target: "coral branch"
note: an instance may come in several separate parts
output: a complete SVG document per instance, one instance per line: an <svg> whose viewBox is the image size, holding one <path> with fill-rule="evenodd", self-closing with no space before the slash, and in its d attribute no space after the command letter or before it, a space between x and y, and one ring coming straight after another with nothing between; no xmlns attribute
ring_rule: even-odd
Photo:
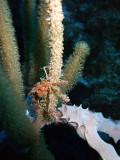
<svg viewBox="0 0 120 160"><path fill-rule="evenodd" d="M46 5L46 12L48 13L48 17L46 19L49 25L48 31L47 34L49 35L48 39L50 51L50 56L49 73L49 77L51 77L51 82L54 83L58 82L60 81L61 73L62 62L63 46L63 25L62 23L63 17L61 0L47 0L45 1ZM54 108L57 106L58 99L55 94L54 94L52 90L49 98L50 104L51 105L53 109ZM57 87L56 85L56 89L60 89Z"/></svg>
<svg viewBox="0 0 120 160"><path fill-rule="evenodd" d="M79 76L83 77L82 76L82 72L83 68L86 58L89 54L90 49L88 44L85 42L77 42L75 45L73 55L70 56L68 60L64 70L63 71L63 75L62 79L68 81L68 85L67 86L63 86L61 89L64 93L67 92L68 92L74 87L77 82Z"/></svg>
<svg viewBox="0 0 120 160"><path fill-rule="evenodd" d="M2 66L0 69L0 77L3 77L1 78L0 79L0 121L3 128L6 132L11 138L13 140L18 144L23 145L21 146L26 146L30 147L32 144L36 139L37 135L32 124L31 124L29 120L25 115L25 109L28 107L25 105L25 101L19 101L19 97L16 93L13 88L13 85L9 84L9 80L2 69Z"/></svg>
<svg viewBox="0 0 120 160"><path fill-rule="evenodd" d="M34 76L36 72L35 73L34 66L35 66L34 61L33 63L34 58L33 56L35 51L34 50L36 42L36 40L37 20L36 15L37 17L37 9L36 11L37 5L37 0L22 0L21 9L21 15L23 26L23 31L24 47L25 56L24 69L24 73L25 85L28 86L32 84L33 86L33 76L35 79L35 76Z"/></svg>
<svg viewBox="0 0 120 160"><path fill-rule="evenodd" d="M21 71L20 69L19 56L16 39L15 37L14 28L12 24L12 20L10 11L6 0L1 0L0 3L0 61L4 67L7 74L10 80L14 85L14 88L16 92L17 93L22 97L24 96L23 89L23 83Z"/></svg>

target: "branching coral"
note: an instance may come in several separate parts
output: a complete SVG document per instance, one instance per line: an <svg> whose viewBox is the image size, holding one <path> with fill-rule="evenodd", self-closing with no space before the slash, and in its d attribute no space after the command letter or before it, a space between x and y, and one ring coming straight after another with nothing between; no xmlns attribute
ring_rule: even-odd
<svg viewBox="0 0 120 160"><path fill-rule="evenodd" d="M91 146L98 151L103 159L106 160L108 159L108 153L106 153L106 149L111 152L111 158L113 155L113 159L118 160L119 157L114 150L114 148L102 141L96 132L99 130L110 134L116 141L120 139L119 135L120 131L120 125L115 125L112 121L104 119L101 114L95 114L81 108L67 106L67 110L65 106L62 107L60 115L55 112L60 97L63 102L67 103L68 99L65 93L70 91L77 81L78 77L82 75L82 71L86 56L89 54L89 45L85 42L78 42L75 46L73 56L70 57L63 71L63 77L62 74L62 70L63 62L62 58L63 50L63 27L62 23L63 17L61 0L41 0L39 4L38 11L38 17L34 20L35 16L37 15L35 9L37 5L37 2L32 0L28 2L27 0L23 2L23 8L27 8L27 13L26 11L25 16L30 15L27 17L25 17L26 23L24 20L24 32L25 58L24 69L25 77L24 81L26 82L25 85L27 85L27 90L34 83L36 84L33 89L29 93L29 98L27 99L29 102L29 110L31 106L35 109L39 109L39 115L35 121L35 123L31 124L25 114L25 111L28 109L24 98L22 74L20 70L20 66L17 45L16 40L14 35L14 31L10 14L7 2L6 0L1 0L0 7L0 76L2 77L0 81L0 118L3 127L10 136L17 142L17 138L19 144L22 140L22 145L25 146L30 147L30 158L36 160L41 158L41 150L38 148L41 147L41 140L39 137L39 129L47 123L57 120L59 121L59 117L62 113L64 119L70 118L69 123L72 122L78 123L78 127L77 129L78 133L82 138L86 139ZM48 72L44 69L46 74L46 78L42 78L39 83L40 73L40 67L42 67L45 63L48 67ZM102 125L106 125L108 129L107 130L103 130ZM54 159L52 158L46 155L45 159ZM31 35L34 41L31 41L30 36ZM40 37L37 38L37 33L39 33ZM35 36L33 30L36 29ZM109 131L109 126L113 128ZM104 148L100 149L102 144ZM35 23L32 28L33 21ZM13 123L9 125L10 121ZM30 119L34 119L31 116ZM93 141L89 140L93 138ZM12 136L12 131L14 133ZM79 115L76 113L79 112Z"/></svg>

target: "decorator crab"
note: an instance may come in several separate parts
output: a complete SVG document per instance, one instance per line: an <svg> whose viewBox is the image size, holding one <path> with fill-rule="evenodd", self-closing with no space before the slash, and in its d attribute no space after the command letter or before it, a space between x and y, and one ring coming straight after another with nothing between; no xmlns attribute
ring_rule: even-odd
<svg viewBox="0 0 120 160"><path fill-rule="evenodd" d="M66 81L61 81L55 82L51 82L51 77L48 76L46 69L46 67L43 67L43 71L44 70L46 75L46 79L41 79L41 81L36 84L35 85L31 91L30 90L29 95L33 96L32 97L32 101L34 101L33 105L35 109L36 114L38 114L38 109L40 108L39 101L46 96L47 97L49 98L48 110L48 114L53 114L54 110L54 106L51 105L51 98L52 96L50 95L55 94L62 99L65 104L69 101L69 99L66 95L62 94L57 86L63 85L67 85L69 83Z"/></svg>

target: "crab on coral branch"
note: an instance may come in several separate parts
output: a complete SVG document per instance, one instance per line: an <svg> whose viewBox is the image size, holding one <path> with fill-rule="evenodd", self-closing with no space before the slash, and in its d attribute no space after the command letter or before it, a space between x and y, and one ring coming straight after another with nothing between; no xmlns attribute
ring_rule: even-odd
<svg viewBox="0 0 120 160"><path fill-rule="evenodd" d="M33 104L35 108L36 114L39 113L36 111L40 108L39 101L40 99L45 97L47 93L47 97L49 97L48 114L53 114L54 110L51 104L50 105L51 101L51 94L53 93L57 94L61 99L62 97L63 102L66 103L70 100L69 99L66 95L62 94L56 86L65 85L69 84L68 83L67 81L51 82L51 78L47 75L46 68L47 67L43 67L43 71L44 70L46 75L46 79L41 79L41 82L38 82L29 93L29 95L32 95L32 99L34 102L34 104Z"/></svg>
<svg viewBox="0 0 120 160"><path fill-rule="evenodd" d="M114 122L110 119L107 119L103 117L102 113L95 113L87 109L83 109L81 104L78 108L77 106L62 105L62 107L60 108L58 108L58 112L56 112L56 116L58 119L59 122L62 119L67 121L68 123L73 124L73 123L77 124L77 132L82 139L87 140L88 144L98 152L103 159L104 160L120 160L120 157L117 153L112 145L102 140L98 133L98 131L104 132L108 134L109 134L109 136L113 138L116 144L120 138L120 122L118 121ZM60 111L61 113L61 114L59 113Z"/></svg>

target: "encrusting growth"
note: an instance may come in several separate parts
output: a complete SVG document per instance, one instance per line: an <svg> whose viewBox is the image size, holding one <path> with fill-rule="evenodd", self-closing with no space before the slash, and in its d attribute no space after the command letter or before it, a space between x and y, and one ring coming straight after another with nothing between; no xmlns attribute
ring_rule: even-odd
<svg viewBox="0 0 120 160"><path fill-rule="evenodd" d="M63 116L62 115L61 119L65 119L68 123L73 123L77 124L77 129L76 129L79 136L85 140L87 140L88 144L93 148L99 153L103 160L120 160L120 156L117 153L112 145L102 140L98 133L98 131L106 133L111 137L114 139L115 143L120 140L120 122L118 121L114 122L110 119L107 119L103 117L102 113L96 113L92 112L87 109L83 109L81 104L78 108L77 106L62 105L62 107L60 108L58 108L61 112Z"/></svg>

